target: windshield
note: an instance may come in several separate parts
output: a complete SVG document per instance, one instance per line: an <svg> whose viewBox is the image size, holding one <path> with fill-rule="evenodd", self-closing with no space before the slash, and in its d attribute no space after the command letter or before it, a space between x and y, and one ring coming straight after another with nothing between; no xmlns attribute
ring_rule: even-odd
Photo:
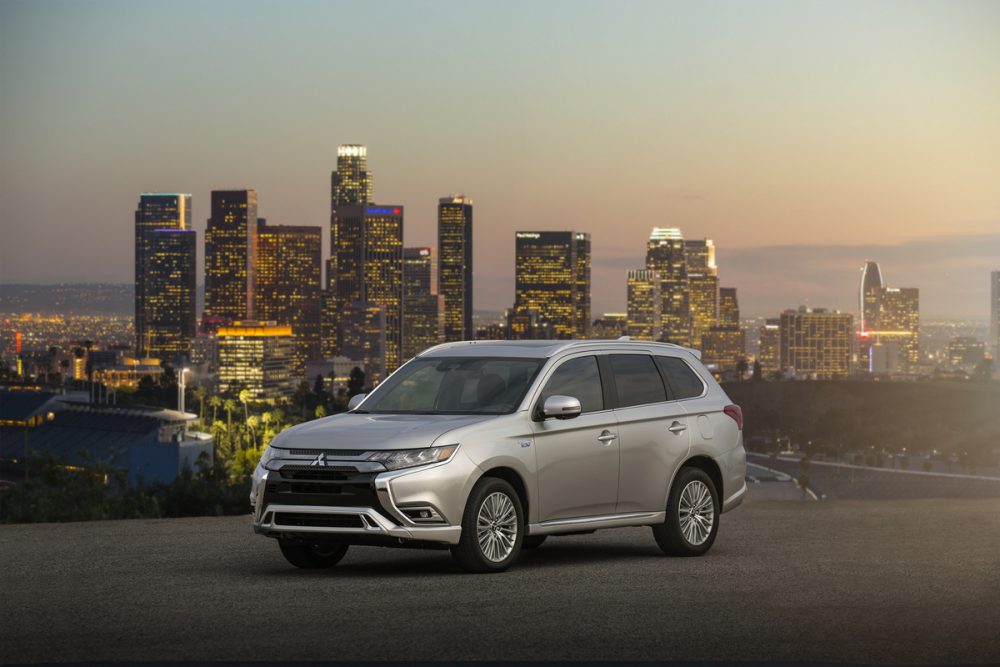
<svg viewBox="0 0 1000 667"><path fill-rule="evenodd" d="M405 414L505 414L515 411L545 360L543 359L464 357L413 359L376 389L359 412Z"/></svg>

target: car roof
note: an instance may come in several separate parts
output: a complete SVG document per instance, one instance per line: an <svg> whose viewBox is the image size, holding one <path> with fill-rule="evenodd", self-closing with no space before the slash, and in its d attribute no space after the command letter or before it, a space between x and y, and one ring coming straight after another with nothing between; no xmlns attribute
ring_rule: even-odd
<svg viewBox="0 0 1000 667"><path fill-rule="evenodd" d="M430 348L421 353L418 357L437 357L460 356L493 357L549 358L561 352L593 349L631 351L641 350L650 352L671 350L688 352L700 360L701 352L673 344L648 341L634 341L625 337L618 339L546 340L528 340L516 341L494 340L464 341L441 344Z"/></svg>

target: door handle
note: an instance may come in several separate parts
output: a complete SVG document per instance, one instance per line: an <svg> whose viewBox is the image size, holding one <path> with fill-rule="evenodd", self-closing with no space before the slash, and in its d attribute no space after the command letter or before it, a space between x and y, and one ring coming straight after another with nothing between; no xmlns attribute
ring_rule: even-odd
<svg viewBox="0 0 1000 667"><path fill-rule="evenodd" d="M598 436L598 440L606 445L610 445L610 443L617 439L617 435L613 434L609 431L605 430Z"/></svg>
<svg viewBox="0 0 1000 667"><path fill-rule="evenodd" d="M687 426L683 424L678 421L674 421L668 429L668 430L676 435L678 435L686 430Z"/></svg>

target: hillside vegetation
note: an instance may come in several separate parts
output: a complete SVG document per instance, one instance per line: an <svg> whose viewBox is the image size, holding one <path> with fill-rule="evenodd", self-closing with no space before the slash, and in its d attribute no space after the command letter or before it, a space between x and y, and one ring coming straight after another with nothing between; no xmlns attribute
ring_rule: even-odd
<svg viewBox="0 0 1000 667"><path fill-rule="evenodd" d="M732 399L742 407L745 417L745 435L749 447L763 448L759 445L780 436L806 451L833 455L875 450L890 453L900 453L968 456L984 463L992 461L1000 449L1000 383L949 382L945 381L901 382L822 381L812 382L730 382L723 386Z"/></svg>

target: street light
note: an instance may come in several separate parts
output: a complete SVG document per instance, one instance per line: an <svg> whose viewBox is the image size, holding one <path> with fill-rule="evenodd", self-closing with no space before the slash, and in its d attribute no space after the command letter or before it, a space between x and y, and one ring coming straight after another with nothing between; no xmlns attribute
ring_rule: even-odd
<svg viewBox="0 0 1000 667"><path fill-rule="evenodd" d="M178 383L178 411L183 414L185 411L185 374L191 371L190 369L185 367L180 369Z"/></svg>

